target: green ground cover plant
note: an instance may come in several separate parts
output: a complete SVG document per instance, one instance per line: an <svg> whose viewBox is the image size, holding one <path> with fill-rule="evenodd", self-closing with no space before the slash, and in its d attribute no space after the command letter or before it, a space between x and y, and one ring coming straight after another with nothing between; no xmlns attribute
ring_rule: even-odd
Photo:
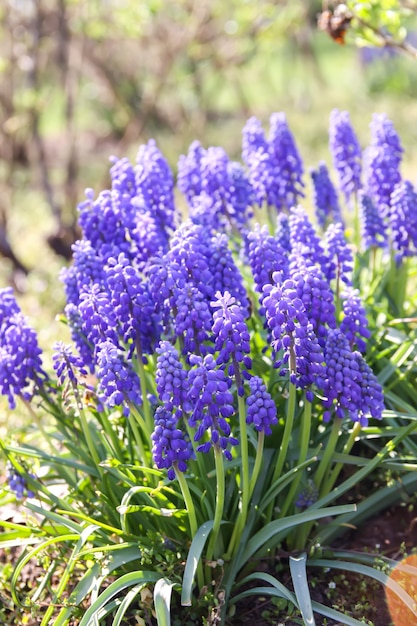
<svg viewBox="0 0 417 626"><path fill-rule="evenodd" d="M335 537L416 490L415 284L417 241L417 191L401 174L402 146L392 123L383 113L372 117L370 145L362 152L346 110L331 112L329 143L337 184L323 161L308 172L313 190L310 211L302 207L307 175L284 113L272 114L268 137L257 118L251 117L243 129L242 162L231 161L222 147L205 148L195 141L179 160L176 180L154 140L140 147L134 165L126 158L112 159L110 188L96 195L90 188L78 209L82 237L73 247L73 264L60 273L68 302L60 319L73 343L56 342L50 368L45 367L37 338L10 288L0 290L0 385L11 409L25 407L33 423L19 439L12 434L0 442L8 473L1 496L3 506L17 501L25 522L2 520L1 548L25 547L10 575L9 611L33 612L42 626L123 624L134 615L145 624L239 624L239 602L256 594L281 599L300 613L305 624L332 619L352 626L361 622L311 598L308 576L318 568L361 574L385 584L410 614L417 615L413 593L389 576L397 562L387 558L332 548ZM19 582L26 565L42 564L36 588L22 594ZM390 475L387 485L369 486L356 506L346 499L370 476ZM279 554L292 582L261 567L263 562ZM175 200L181 193L187 204L187 219L181 217Z"/></svg>

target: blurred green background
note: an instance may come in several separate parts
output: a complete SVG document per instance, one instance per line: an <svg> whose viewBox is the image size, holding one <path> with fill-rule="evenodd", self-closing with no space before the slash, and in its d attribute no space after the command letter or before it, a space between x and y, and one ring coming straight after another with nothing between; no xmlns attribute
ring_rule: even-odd
<svg viewBox="0 0 417 626"><path fill-rule="evenodd" d="M348 110L361 143L365 146L369 139L369 124L373 111L386 112L396 126L405 147L403 174L414 182L417 157L417 61L398 53L374 49L358 49L348 34L343 47L317 28L317 14L323 9L321 1L221 0L146 0L2 0L0 11L0 135L0 287L12 283L21 293L18 300L39 331L41 345L48 343L52 319L64 307L63 291L57 279L59 268L68 261L71 242L77 237L76 204L83 199L86 186L98 191L108 185L109 155L134 157L139 145L153 136L175 171L179 155L185 152L192 140L199 139L203 145L222 145L232 158L240 158L242 128L248 116L257 115L267 125L271 112L285 111L307 170L323 159L331 166L327 145L329 113L335 107Z"/></svg>

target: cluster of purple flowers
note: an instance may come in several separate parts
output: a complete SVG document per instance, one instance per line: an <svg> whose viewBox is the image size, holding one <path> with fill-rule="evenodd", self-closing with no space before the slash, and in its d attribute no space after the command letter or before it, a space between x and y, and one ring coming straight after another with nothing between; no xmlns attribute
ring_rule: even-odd
<svg viewBox="0 0 417 626"><path fill-rule="evenodd" d="M18 500L22 500L24 498L34 498L35 494L32 490L28 488L27 479L25 476L18 472L16 468L9 462L7 466L6 480L8 485L10 489L15 495ZM37 479L34 473L28 473L27 476L33 479Z"/></svg>
<svg viewBox="0 0 417 626"><path fill-rule="evenodd" d="M41 351L38 344L36 333L28 324L15 299L11 288L0 289L0 393L7 397L10 408L15 408L17 396L29 401L35 391L40 391L46 379L46 374L42 368Z"/></svg>
<svg viewBox="0 0 417 626"><path fill-rule="evenodd" d="M249 178L255 193L256 201L259 206L266 204L279 210L289 209L295 205L300 197L304 196L303 189L303 165L292 134L288 126L285 114L281 113L273 113L270 119L270 137L266 139L261 123L257 118L253 117L249 119L243 130L242 156L249 172Z"/></svg>
<svg viewBox="0 0 417 626"><path fill-rule="evenodd" d="M276 403L259 376L252 375L251 349L254 345L260 355L268 351L282 377L305 392L311 402L317 389L323 401L325 421L346 416L365 425L369 417L380 419L384 407L381 387L363 357L370 334L360 296L352 287L353 252L347 241L338 196L324 162L311 172L317 221L325 235L320 237L305 208L296 204L304 194L303 164L284 114L272 114L268 139L258 118L249 119L243 131L242 155L244 164L232 161L221 147L204 148L196 141L179 160L177 184L188 205L189 218L182 221L176 205L174 177L168 164L152 139L139 149L135 165L127 159L111 159L111 188L96 195L89 189L78 210L82 237L73 247L73 264L61 273L67 299L65 313L78 354L62 343L56 344L53 365L59 384L75 386L90 373L96 377L97 398L103 406L128 416L132 405L145 406L140 371L157 355L155 383L159 399L155 412L152 450L155 464L173 479L176 471L184 472L196 452L208 452L215 446L230 460L239 441L233 430L238 406L246 397L246 423L256 431L269 435L277 421ZM373 118L371 147L366 151L362 173L362 152L346 112L333 111L330 123L330 148L341 191L348 203L355 197L361 206L363 247L392 245L399 260L417 251L417 194L411 183L401 181L399 171L402 149L392 124L383 116ZM10 289L0 290L0 389L14 408L16 395L27 399L45 380L35 333L24 320ZM247 283L250 270L265 326L251 345L253 294ZM269 227L251 223L253 204L275 207L277 213ZM345 283L340 320L335 316L340 280ZM305 497L298 506L307 506Z"/></svg>

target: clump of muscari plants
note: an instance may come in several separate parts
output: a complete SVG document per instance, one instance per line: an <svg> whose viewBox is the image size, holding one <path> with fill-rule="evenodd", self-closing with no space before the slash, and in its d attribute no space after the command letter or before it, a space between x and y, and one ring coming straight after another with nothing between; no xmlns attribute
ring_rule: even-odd
<svg viewBox="0 0 417 626"><path fill-rule="evenodd" d="M21 402L30 410L37 431L30 443L5 441L1 445L9 464L9 483L28 515L26 527L3 521L3 541L28 545L16 566L11 583L13 604L31 609L48 597L48 605L40 614L41 626L63 626L78 617L80 626L107 623L117 626L129 612L168 625L171 612L185 623L216 624L239 619L239 600L257 594L277 596L296 606L307 624L314 624L313 613L348 624L360 623L310 599L306 572L309 567L343 568L368 574L389 585L389 576L372 566L372 556L323 550L342 529L360 522L398 497L397 483L382 486L356 506L342 497L378 468L398 474L404 491L415 489L415 393L409 379L409 363L415 357L408 324L414 313L410 287L417 248L417 195L412 183L401 178L400 167L403 151L396 130L384 114L372 117L370 146L362 151L347 112L332 111L329 143L337 185L324 161L311 171L312 211L301 205L306 189L305 169L284 114L272 114L267 138L259 120L251 117L243 129L242 163L232 161L221 147L204 148L196 141L179 160L177 179L153 140L140 147L135 165L126 158L112 159L110 188L97 194L89 188L78 210L82 238L73 247L73 263L61 273L67 303L62 318L71 332L72 346L59 342L53 348L53 372L45 372L36 335L23 315L10 288L0 290L0 386L12 409ZM20 594L18 581L25 563L48 556L50 565L31 595ZM287 588L282 573L288 566L293 583ZM397 586L397 592L411 608L413 600ZM59 582L51 585L52 573L59 572ZM259 563L263 560L272 564L267 572Z"/></svg>

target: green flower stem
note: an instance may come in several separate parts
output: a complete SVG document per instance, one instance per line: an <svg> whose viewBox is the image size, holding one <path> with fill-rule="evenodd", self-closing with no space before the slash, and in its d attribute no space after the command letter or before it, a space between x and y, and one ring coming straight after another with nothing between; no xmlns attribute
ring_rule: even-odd
<svg viewBox="0 0 417 626"><path fill-rule="evenodd" d="M255 461L250 481L249 492L249 497L251 497L253 493L260 471L262 465L264 444L265 439L265 435L264 431L260 431L258 435L258 441L256 453Z"/></svg>
<svg viewBox="0 0 417 626"><path fill-rule="evenodd" d="M245 527L250 496L249 465L248 443L246 417L246 406L244 398L238 394L238 409L239 415L240 437L241 476L241 491L240 512L236 523L234 527L227 553L228 556L234 555L239 546L240 538ZM237 362L234 363L237 388L239 389L242 383Z"/></svg>
<svg viewBox="0 0 417 626"><path fill-rule="evenodd" d="M273 477L272 483L276 482L281 476L285 461L293 429L296 400L296 386L290 382L289 389L289 394L287 408L287 412L283 436L279 450L279 454Z"/></svg>
<svg viewBox="0 0 417 626"><path fill-rule="evenodd" d="M193 500L184 474L179 470L176 462L174 462L173 467L180 486L186 508L187 509L191 535L191 539L195 538L198 528L196 514ZM197 579L200 591L204 585L204 578L202 564L200 559L197 566Z"/></svg>
<svg viewBox="0 0 417 626"><path fill-rule="evenodd" d="M79 413L82 430L90 453L93 460L101 476L102 474L102 469L100 466L101 460L98 453L95 445L91 436L91 433L85 413L82 407L78 406Z"/></svg>
<svg viewBox="0 0 417 626"><path fill-rule="evenodd" d="M304 414L301 423L300 430L299 445L300 449L297 466L301 464L307 459L311 428L312 403L310 402L304 397ZM298 472L294 477L285 501L280 513L280 517L284 517L293 503L301 478L301 472Z"/></svg>
<svg viewBox="0 0 417 626"><path fill-rule="evenodd" d="M213 528L211 534L206 555L207 561L211 561L215 555L215 551L217 543L223 514L225 498L225 473L224 468L223 453L221 449L218 445L214 445L214 452L217 484L216 495L216 505ZM216 550L216 552L222 553L223 548L220 548L220 550Z"/></svg>
<svg viewBox="0 0 417 626"><path fill-rule="evenodd" d="M322 482L325 475L329 468L332 461L332 457L335 451L339 435L341 423L340 418L334 416L333 423L328 442L316 472L314 481L321 497L322 497Z"/></svg>
<svg viewBox="0 0 417 626"><path fill-rule="evenodd" d="M129 419L128 423L132 430L137 446L138 446L142 464L145 466L149 466L149 456L146 451L141 435L138 429L138 424L142 430L146 435L146 427L143 418L137 410L137 409L134 405L130 404L130 412L133 419Z"/></svg>
<svg viewBox="0 0 417 626"><path fill-rule="evenodd" d="M325 496L330 492L334 485L340 472L344 465L343 463L337 463L330 474L327 481L323 485L321 496ZM349 454L361 430L361 426L359 422L355 422L348 439L342 451L343 454Z"/></svg>
<svg viewBox="0 0 417 626"><path fill-rule="evenodd" d="M123 459L123 454L117 434L111 424L105 411L102 411L99 415L101 424L102 424L104 432L106 433L108 437L111 442L113 449L113 453L118 460Z"/></svg>
<svg viewBox="0 0 417 626"><path fill-rule="evenodd" d="M139 338L136 342L136 348L139 374L143 408L145 420L146 429L149 439L153 431L153 421L151 413L150 406L147 393L146 374L143 361L143 356L141 344Z"/></svg>

